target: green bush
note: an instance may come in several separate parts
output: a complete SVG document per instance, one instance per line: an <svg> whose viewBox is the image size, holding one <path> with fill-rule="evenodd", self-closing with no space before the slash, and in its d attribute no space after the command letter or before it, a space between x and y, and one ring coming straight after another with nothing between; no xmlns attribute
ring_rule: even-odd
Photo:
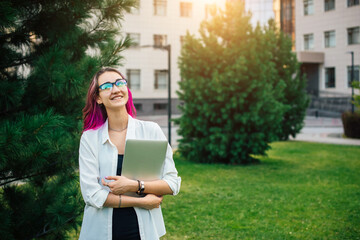
<svg viewBox="0 0 360 240"><path fill-rule="evenodd" d="M301 128L307 101L303 91L305 85L303 80L299 75L299 67L295 57L291 52L291 42L277 31L273 24L266 28L257 27L253 29L250 23L250 15L244 11L244 4L240 3L227 3L225 11L213 9L213 17L208 21L202 23L200 29L200 38L187 34L183 46L179 62L182 80L180 84L179 98L184 101L184 105L180 107L183 115L175 121L179 126L179 133L182 137L179 143L179 150L183 156L191 160L201 162L246 163L253 161L253 155L263 155L268 148L270 142L279 139L287 138L289 134L296 134ZM293 110L299 113L296 118L291 119Z"/></svg>
<svg viewBox="0 0 360 240"><path fill-rule="evenodd" d="M272 53L272 61L274 62L277 73L277 77L276 81L282 80L285 84L283 94L278 96L279 101L286 105L282 120L277 133L279 140L288 140L290 135L294 138L298 132L299 133L303 126L306 112L309 102L309 98L305 91L307 81L305 75L302 75L300 71L300 64L297 60L296 54L292 50L292 43L290 38L276 28L274 20L270 20L269 25L265 27L266 33L264 37L275 38L275 45L269 49Z"/></svg>

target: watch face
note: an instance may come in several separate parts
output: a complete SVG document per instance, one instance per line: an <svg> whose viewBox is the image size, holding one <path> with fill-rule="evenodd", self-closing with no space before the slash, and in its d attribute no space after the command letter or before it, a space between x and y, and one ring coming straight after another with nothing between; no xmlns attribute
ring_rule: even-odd
<svg viewBox="0 0 360 240"><path fill-rule="evenodd" d="M143 192L144 188L144 183L145 182L141 181L141 189Z"/></svg>
<svg viewBox="0 0 360 240"><path fill-rule="evenodd" d="M145 188L144 183L145 182L141 181L141 185L140 194L143 194Z"/></svg>

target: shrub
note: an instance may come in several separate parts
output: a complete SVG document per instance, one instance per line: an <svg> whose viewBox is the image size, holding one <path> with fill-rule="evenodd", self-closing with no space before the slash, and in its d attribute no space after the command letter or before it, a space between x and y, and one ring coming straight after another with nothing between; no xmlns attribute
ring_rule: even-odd
<svg viewBox="0 0 360 240"><path fill-rule="evenodd" d="M179 143L179 150L183 156L191 160L201 162L246 163L253 161L253 155L263 155L272 141L285 138L290 134L294 134L300 130L307 104L307 98L299 97L303 92L305 84L303 79L299 76L298 62L291 52L291 43L272 26L263 29L259 26L253 29L250 23L250 15L245 12L243 2L227 3L225 11L213 9L213 18L202 23L200 29L200 38L187 34L179 60L182 80L180 84L179 98L184 101L184 105L180 107L183 115L175 121L179 126L179 133L182 137ZM297 118L291 119L294 110L299 112ZM288 86L290 91L285 93Z"/></svg>

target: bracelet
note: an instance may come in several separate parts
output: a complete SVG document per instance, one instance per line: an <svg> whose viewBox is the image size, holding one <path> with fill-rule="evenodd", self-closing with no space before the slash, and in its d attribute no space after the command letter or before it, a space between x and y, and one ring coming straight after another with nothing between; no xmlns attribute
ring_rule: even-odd
<svg viewBox="0 0 360 240"><path fill-rule="evenodd" d="M121 195L119 195L119 203L118 208L121 208Z"/></svg>
<svg viewBox="0 0 360 240"><path fill-rule="evenodd" d="M140 181L141 186L138 192L137 193L138 195L142 195L145 189L144 181Z"/></svg>
<svg viewBox="0 0 360 240"><path fill-rule="evenodd" d="M141 185L140 180L137 180L138 184L138 191L137 189L136 193L139 193L141 189Z"/></svg>
<svg viewBox="0 0 360 240"><path fill-rule="evenodd" d="M140 194L144 194L143 193L145 189L145 186L143 181L141 181L141 185Z"/></svg>

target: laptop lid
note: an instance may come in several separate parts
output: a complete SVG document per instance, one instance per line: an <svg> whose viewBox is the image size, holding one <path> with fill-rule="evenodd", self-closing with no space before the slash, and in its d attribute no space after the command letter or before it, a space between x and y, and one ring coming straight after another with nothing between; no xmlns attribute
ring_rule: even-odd
<svg viewBox="0 0 360 240"><path fill-rule="evenodd" d="M157 140L142 140L128 139L125 144L125 149L123 162L122 169L122 175L130 179L147 180L155 180L160 178L161 171L166 155L167 145L167 141Z"/></svg>

